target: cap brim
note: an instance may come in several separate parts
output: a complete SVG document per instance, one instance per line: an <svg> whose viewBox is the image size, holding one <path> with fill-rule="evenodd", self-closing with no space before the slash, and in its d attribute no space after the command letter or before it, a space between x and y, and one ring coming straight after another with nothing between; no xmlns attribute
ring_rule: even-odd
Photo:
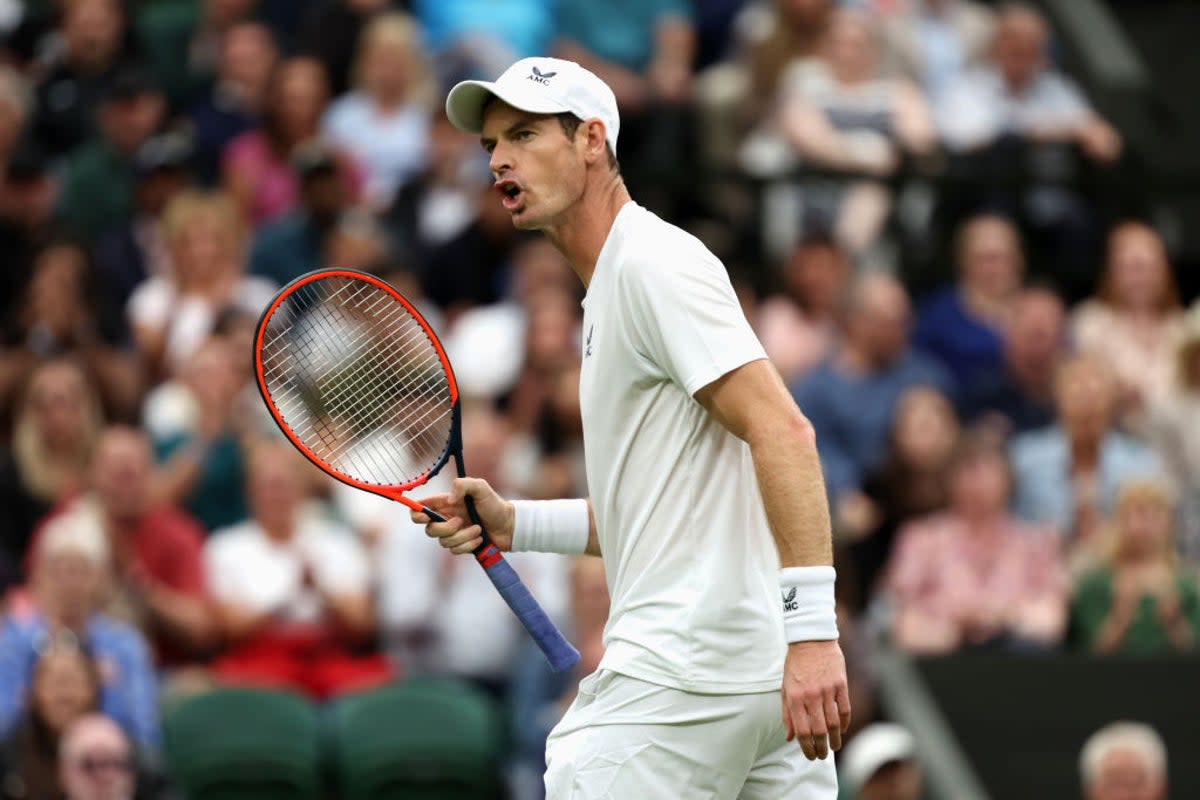
<svg viewBox="0 0 1200 800"><path fill-rule="evenodd" d="M535 90L524 91L516 87L501 88L491 82L471 80L458 83L447 96L446 105L447 117L456 128L472 133L481 133L484 107L493 96L517 109L538 114L553 114L570 110L561 104L545 97Z"/></svg>

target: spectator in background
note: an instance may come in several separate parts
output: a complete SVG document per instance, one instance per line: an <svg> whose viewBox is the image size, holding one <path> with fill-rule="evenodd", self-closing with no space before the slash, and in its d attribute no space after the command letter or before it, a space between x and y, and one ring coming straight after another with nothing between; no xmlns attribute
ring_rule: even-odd
<svg viewBox="0 0 1200 800"><path fill-rule="evenodd" d="M264 278L244 275L244 226L235 201L228 195L218 192L188 191L175 196L166 207L162 223L173 266L169 274L151 276L133 292L126 310L135 343L150 373L156 377L174 374L212 331L218 314L229 306L259 313L273 297L276 285Z"/></svg>
<svg viewBox="0 0 1200 800"><path fill-rule="evenodd" d="M9 155L0 180L0 252L5 253L5 268L0 273L0 331L11 332L16 325L14 319L27 292L33 256L52 235L53 220L59 189L59 180L42 149L27 138Z"/></svg>
<svg viewBox="0 0 1200 800"><path fill-rule="evenodd" d="M497 202L488 177L487 164L478 158L478 140L451 125L442 110L433 119L430 135L429 168L399 189L391 207L381 216L398 251L417 273L424 294L441 309L453 312L475 305L492 303L499 299L502 272L517 235L507 214Z"/></svg>
<svg viewBox="0 0 1200 800"><path fill-rule="evenodd" d="M173 505L158 500L149 441L139 429L111 426L99 437L90 466L90 492L72 504L62 513L90 515L107 535L114 570L112 590L107 607L108 614L137 626L152 644L159 667L174 668L202 656L215 639L214 623L207 598L202 553L203 531L195 520Z"/></svg>
<svg viewBox="0 0 1200 800"><path fill-rule="evenodd" d="M956 251L958 270L958 283L937 291L919 307L913 338L914 346L939 359L955 377L960 396L976 384L982 375L996 372L1002 365L1003 340L1021 287L1024 270L1024 261L1018 232L1010 221L1000 216L985 214L968 219L958 230Z"/></svg>
<svg viewBox="0 0 1200 800"><path fill-rule="evenodd" d="M106 308L86 251L79 243L69 239L49 241L35 256L30 282L12 334L11 345L0 358L9 386L16 385L39 364L50 358L67 357L77 361L99 392L106 412L116 418L131 419L141 390L141 374L135 359L115 346L120 329L112 309Z"/></svg>
<svg viewBox="0 0 1200 800"><path fill-rule="evenodd" d="M5 573L0 580L5 588L17 580L19 565L25 560L37 522L55 505L79 491L85 483L87 467L103 421L99 400L82 371L73 362L58 360L41 365L31 375L15 421L11 445L4 454L0 474L0 564Z"/></svg>
<svg viewBox="0 0 1200 800"><path fill-rule="evenodd" d="M181 369L180 382L186 394L179 400L187 406L187 423L178 430L162 433L153 445L162 464L160 480L166 500L186 508L208 532L242 522L249 515L243 489L245 482L241 442L246 432L246 409L239 403L243 377L237 365L237 359L246 355L234 353L230 344L221 337L209 336L190 356Z"/></svg>
<svg viewBox="0 0 1200 800"><path fill-rule="evenodd" d="M818 59L801 61L790 66L780 79L776 125L785 139L804 162L823 168L847 171L873 177L885 177L894 173L906 155L920 156L930 152L935 143L935 133L928 106L917 88L903 79L878 76L879 36L873 21L860 12L843 9L834 13ZM884 185L874 180L848 180L840 182L830 198L810 190L804 198L804 214L813 221L805 224L827 226L850 252L857 256L874 244L891 209L891 196Z"/></svg>
<svg viewBox="0 0 1200 800"><path fill-rule="evenodd" d="M935 111L943 142L955 152L985 147L1005 137L1018 137L1029 141L1046 143L1063 142L1077 145L1086 156L1100 162L1111 162L1119 156L1123 144L1118 132L1095 112L1074 82L1049 64L1049 28L1043 16L1030 5L1009 2L998 9L989 65L968 72L943 93Z"/></svg>
<svg viewBox="0 0 1200 800"><path fill-rule="evenodd" d="M143 44L174 110L186 109L210 88L219 64L225 36L236 26L250 20L259 0L197 0L183 5L168 3L143 4L138 8L136 20Z"/></svg>
<svg viewBox="0 0 1200 800"><path fill-rule="evenodd" d="M207 95L192 107L188 115L195 143L195 163L197 175L205 185L214 185L219 181L221 153L231 140L254 127L267 104L268 85L280 56L270 29L258 22L241 22L227 29L221 40L215 81Z"/></svg>
<svg viewBox="0 0 1200 800"><path fill-rule="evenodd" d="M0 632L0 736L8 736L21 712L31 684L38 651L51 638L68 632L77 637L103 666L98 708L120 723L141 746L155 751L160 745L158 698L155 673L146 643L137 630L101 612L112 577L110 570L112 551L102 528L91 514L63 513L49 519L40 535L34 558L28 596L12 596Z"/></svg>
<svg viewBox="0 0 1200 800"><path fill-rule="evenodd" d="M431 110L435 92L428 55L424 51L419 27L411 17L397 12L373 17L360 38L355 64L355 90L335 100L326 113L322 125L325 135L352 156L366 170L365 200L371 207L383 209L390 204L398 187L421 172L428 158Z"/></svg>
<svg viewBox="0 0 1200 800"><path fill-rule="evenodd" d="M1164 800L1168 796L1167 753L1163 740L1153 728L1143 723L1122 721L1108 724L1090 736L1081 750L1079 762L1080 776L1085 800Z"/></svg>
<svg viewBox="0 0 1200 800"><path fill-rule="evenodd" d="M324 264L369 272L384 277L387 281L409 279L409 283L415 283L413 276L402 268L396 270L392 261L390 244L384 231L374 216L363 210L352 210L345 213L339 218L338 223L326 236L322 248ZM411 299L411 295L406 293L405 297Z"/></svg>
<svg viewBox="0 0 1200 800"><path fill-rule="evenodd" d="M953 406L945 395L930 387L918 385L908 389L898 400L890 432L888 453L882 465L868 476L862 488L843 493L834 509L838 548L841 552L840 567L847 580L842 588L852 594L844 600L854 611L863 611L873 596L877 581L890 557L897 531L912 520L943 510L948 502L947 471L961 432Z"/></svg>
<svg viewBox="0 0 1200 800"><path fill-rule="evenodd" d="M228 647L214 663L214 675L223 682L286 687L305 692L317 699L325 699L339 692L384 683L392 678L393 670L381 656L356 654L354 648L368 641L375 629L370 593L370 571L363 551L353 534L306 505L306 488L297 453L286 442L263 442L251 449L247 461L247 491L252 513L251 520L216 532L206 545L205 559L220 628Z"/></svg>
<svg viewBox="0 0 1200 800"><path fill-rule="evenodd" d="M1100 566L1079 578L1072 607L1072 622L1079 645L1098 654L1127 653L1147 655L1194 650L1200 628L1200 595L1193 572L1179 567L1174 540L1174 510L1168 487L1163 482L1132 480L1123 484L1117 498L1111 539L1095 548L1105 550Z"/></svg>
<svg viewBox="0 0 1200 800"><path fill-rule="evenodd" d="M64 789L63 800L133 800L137 797L159 798L158 794L138 786L137 759L127 735L112 719L100 714L90 714L78 720L64 732L60 749L60 781Z"/></svg>
<svg viewBox="0 0 1200 800"><path fill-rule="evenodd" d="M222 153L222 183L236 200L248 220L256 227L279 218L295 207L299 194L299 186L291 161L300 147L319 135L321 118L329 102L328 80L322 62L306 57L293 57L278 63L269 84L259 128L250 130L232 139ZM362 178L357 165L343 155L340 159L342 173L351 197L356 200L360 193Z"/></svg>
<svg viewBox="0 0 1200 800"><path fill-rule="evenodd" d="M324 143L314 141L297 148L291 160L298 181L300 194L298 206L278 219L261 227L256 233L250 256L250 272L281 286L305 273L336 262L323 261L323 249L325 241L349 206L348 190L342 176L336 153Z"/></svg>
<svg viewBox="0 0 1200 800"><path fill-rule="evenodd" d="M965 419L994 431L1001 437L1024 433L1053 424L1055 420L1054 393L1055 373L1065 347L1066 312L1061 298L1048 288L1032 287L1020 292L1013 303L1011 317L1005 331L1001 364L993 371L983 374L967 386L962 404Z"/></svg>
<svg viewBox="0 0 1200 800"><path fill-rule="evenodd" d="M923 795L923 774L916 757L916 743L914 737L906 728L894 723L879 722L869 725L857 733L846 746L839 759L841 783L847 789L850 800L919 800Z"/></svg>
<svg viewBox="0 0 1200 800"><path fill-rule="evenodd" d="M98 117L100 135L72 152L66 165L59 216L70 229L90 242L109 230L125 223L132 214L134 193L134 159L138 149L161 127L166 109L165 99L155 80L148 74L136 69L126 69L114 75L108 83L99 102ZM81 0L87 4L102 0Z"/></svg>
<svg viewBox="0 0 1200 800"><path fill-rule="evenodd" d="M1174 379L1170 391L1151 408L1147 428L1149 440L1162 459L1168 475L1178 492L1179 521L1179 553L1188 561L1200 563L1200 426L1195 423L1200 417L1200 314L1191 311L1186 317L1175 359Z"/></svg>
<svg viewBox="0 0 1200 800"><path fill-rule="evenodd" d="M768 356L787 383L796 381L825 360L833 350L837 337L836 313L839 301L844 296L851 277L851 268L843 252L830 236L811 233L801 241L784 261L779 272L779 290L769 296L760 304L755 326Z"/></svg>
<svg viewBox="0 0 1200 800"><path fill-rule="evenodd" d="M7 800L59 800L63 792L59 784L59 745L62 734L73 722L97 708L101 681L98 665L72 634L63 634L51 638L36 656L25 712L17 723L12 733L0 747L0 798Z"/></svg>
<svg viewBox="0 0 1200 800"><path fill-rule="evenodd" d="M312 3L303 18L298 34L297 53L319 59L325 66L333 95L343 95L353 83L354 60L364 31L378 14L387 12L395 3L390 0L328 0L328 2Z"/></svg>
<svg viewBox="0 0 1200 800"><path fill-rule="evenodd" d="M847 293L841 313L842 339L830 359L791 387L793 397L815 428L827 489L835 508L844 493L860 487L866 476L883 462L896 405L903 392L916 385L928 385L950 395L951 378L939 364L909 348L910 302L904 289L895 278L881 273L867 273L858 277Z"/></svg>
<svg viewBox="0 0 1200 800"><path fill-rule="evenodd" d="M994 20L990 8L973 0L903 0L898 10L890 14L885 24L888 69L917 83L936 107L943 93L963 74L970 69L981 66L991 45Z"/></svg>
<svg viewBox="0 0 1200 800"><path fill-rule="evenodd" d="M778 95L781 78L791 65L817 56L829 30L836 4L830 0L771 0L771 2L748 7L739 21L744 33L744 51L747 56L750 78L747 102L756 107L751 109L751 120L758 121L766 111L765 105Z"/></svg>
<svg viewBox="0 0 1200 800"><path fill-rule="evenodd" d="M1114 372L1120 395L1121 419L1130 427L1139 428L1148 410L1169 391L1173 380L1177 349L1183 330L1183 314L1176 285L1162 240L1155 230L1145 223L1127 221L1116 226L1109 235L1107 262L1095 296L1079 305L1072 313L1071 328L1074 343L1080 350L1102 357Z"/></svg>
<svg viewBox="0 0 1200 800"><path fill-rule="evenodd" d="M1010 449L1016 484L1014 508L1019 517L1031 521L1051 524L1064 536L1067 543L1094 541L1100 521L1108 516L1120 485L1131 477L1157 474L1162 470L1157 455L1144 444L1114 429L1117 394L1116 382L1106 363L1094 355L1077 355L1066 358L1057 369L1054 387L1057 424L1014 437Z"/></svg>
<svg viewBox="0 0 1200 800"><path fill-rule="evenodd" d="M889 568L887 587L894 609L891 633L896 646L917 653L947 653L965 647L1044 648L1057 644L1065 629L1067 618L1067 580L1058 551L1058 540L1049 527L1020 522L1007 511L1012 482L1003 450L982 438L968 436L959 445L948 470L949 507L946 511L910 523L900 531Z"/></svg>
<svg viewBox="0 0 1200 800"><path fill-rule="evenodd" d="M95 132L94 116L101 98L118 73L137 63L132 41L126 34L127 20L121 0L71 0L62 4L61 46L46 48L51 54L49 63L39 64L35 71L42 74L37 87L37 110L33 125L33 132L38 142L54 156L64 156L88 140Z"/></svg>
<svg viewBox="0 0 1200 800"><path fill-rule="evenodd" d="M114 309L124 310L135 288L150 276L168 274L171 268L169 254L162 227L163 212L171 199L187 188L189 180L188 164L192 151L185 137L176 133L167 133L149 139L139 147L133 158L134 181L132 214L99 240L94 250L98 279L109 306Z"/></svg>

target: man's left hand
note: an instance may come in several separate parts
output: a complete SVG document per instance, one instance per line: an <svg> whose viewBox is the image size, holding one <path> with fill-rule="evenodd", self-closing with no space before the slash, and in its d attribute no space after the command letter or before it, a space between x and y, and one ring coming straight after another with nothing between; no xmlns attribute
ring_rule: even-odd
<svg viewBox="0 0 1200 800"><path fill-rule="evenodd" d="M825 759L831 750L840 750L843 734L850 724L851 710L844 657L838 641L812 641L790 643L785 661L782 691L783 717L789 741L796 739L808 759Z"/></svg>

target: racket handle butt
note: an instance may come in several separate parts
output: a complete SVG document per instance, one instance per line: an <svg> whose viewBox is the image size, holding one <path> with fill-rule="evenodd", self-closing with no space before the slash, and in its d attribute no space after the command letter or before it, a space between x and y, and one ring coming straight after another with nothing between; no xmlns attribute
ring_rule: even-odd
<svg viewBox="0 0 1200 800"><path fill-rule="evenodd" d="M505 600L539 647L555 672L563 672L572 668L579 660L580 656L577 650L561 633L538 603L511 565L501 557L484 569L499 593Z"/></svg>

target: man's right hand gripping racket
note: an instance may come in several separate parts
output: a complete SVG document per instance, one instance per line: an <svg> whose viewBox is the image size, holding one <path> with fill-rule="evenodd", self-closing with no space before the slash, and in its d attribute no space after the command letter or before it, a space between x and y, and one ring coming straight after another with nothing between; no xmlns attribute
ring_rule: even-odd
<svg viewBox="0 0 1200 800"><path fill-rule="evenodd" d="M333 269L306 274L284 287L262 314L255 337L255 369L260 392L276 423L295 447L323 471L346 484L398 501L441 522L441 516L404 495L427 482L454 456L459 477L464 475L458 390L448 358L432 329L411 303L385 282L362 272ZM474 556L557 672L570 669L580 656L551 621L485 531ZM470 497L465 500L472 522L483 528Z"/></svg>

